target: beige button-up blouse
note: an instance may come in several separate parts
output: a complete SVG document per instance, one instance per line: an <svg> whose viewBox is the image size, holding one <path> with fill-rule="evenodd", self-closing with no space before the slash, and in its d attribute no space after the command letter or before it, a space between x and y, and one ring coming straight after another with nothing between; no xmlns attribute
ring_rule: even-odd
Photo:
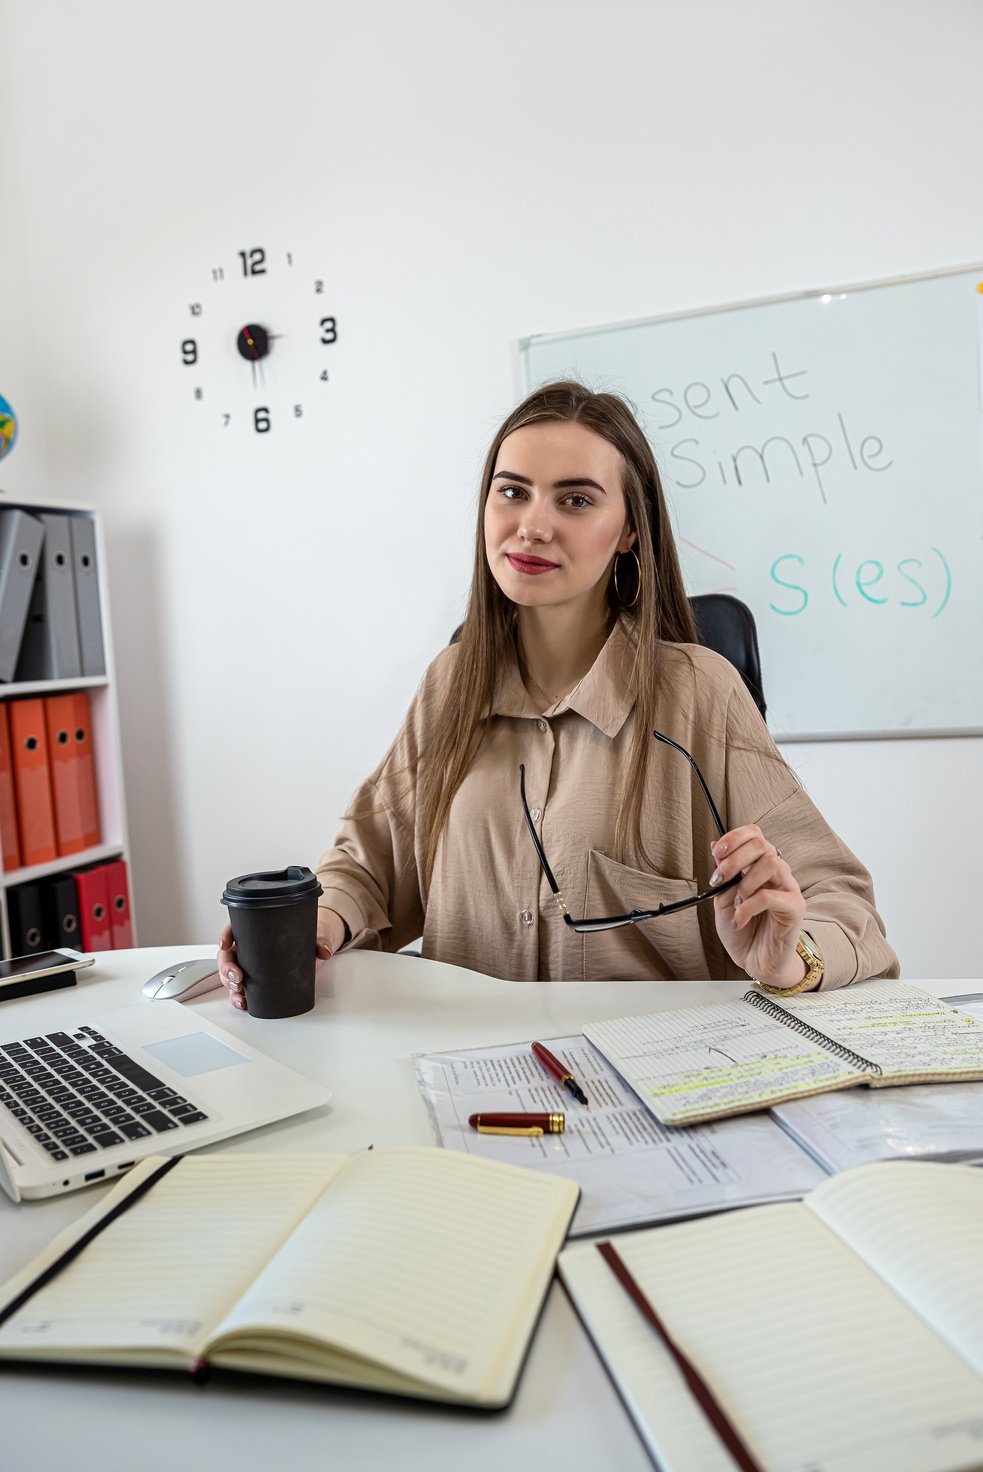
<svg viewBox="0 0 983 1472"><path fill-rule="evenodd" d="M387 757L358 792L334 846L321 857L317 872L324 891L320 903L343 916L353 943L395 951L422 936L424 956L512 980L745 979L716 936L712 902L629 927L579 935L564 924L525 827L519 796L519 763L525 764L527 801L554 875L574 918L619 914L686 897L708 887L716 828L688 763L679 753L654 740L642 803L642 829L652 866L635 853L613 858L617 805L635 717L625 675L634 650L619 622L587 675L569 695L541 715L534 707L515 665L497 694L484 742L452 805L428 889L421 875L422 840L416 822L416 765L429 746L437 714L453 697L457 646L447 648L431 663ZM807 901L805 925L825 960L824 990L873 976L897 977L900 969L875 908L870 875L823 819L777 751L736 670L722 657L697 645L662 645L670 676L657 728L694 755L727 828L756 821L789 863Z"/></svg>

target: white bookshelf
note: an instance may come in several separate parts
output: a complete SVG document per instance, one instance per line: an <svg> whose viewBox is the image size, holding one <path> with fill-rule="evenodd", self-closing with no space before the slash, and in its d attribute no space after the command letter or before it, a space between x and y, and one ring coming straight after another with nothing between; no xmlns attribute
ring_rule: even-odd
<svg viewBox="0 0 983 1472"><path fill-rule="evenodd" d="M10 888L116 858L127 860L131 925L136 942L136 919L130 870L112 632L108 595L105 546L101 516L97 508L80 502L0 496L0 509L21 509L34 515L49 512L89 518L94 524L99 583L99 594L106 673L100 676L0 683L0 701L9 702L19 698L38 697L79 690L88 692L91 712L91 733L97 792L101 842L97 846L38 865L11 870L0 869L0 948L4 957L12 954L7 896Z"/></svg>

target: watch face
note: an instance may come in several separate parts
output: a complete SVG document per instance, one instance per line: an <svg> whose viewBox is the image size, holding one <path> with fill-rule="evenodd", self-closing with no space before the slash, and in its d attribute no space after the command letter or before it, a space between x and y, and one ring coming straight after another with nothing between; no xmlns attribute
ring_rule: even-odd
<svg viewBox="0 0 983 1472"><path fill-rule="evenodd" d="M293 251L254 246L241 249L201 273L194 298L183 305L184 335L178 340L176 358L190 399L216 432L240 436L276 436L294 431L311 417L322 417L326 409L339 325L326 278L310 269Z"/></svg>
<svg viewBox="0 0 983 1472"><path fill-rule="evenodd" d="M824 973L824 964L821 956L808 936L801 932L796 948L798 953L808 968L807 979L815 980Z"/></svg>

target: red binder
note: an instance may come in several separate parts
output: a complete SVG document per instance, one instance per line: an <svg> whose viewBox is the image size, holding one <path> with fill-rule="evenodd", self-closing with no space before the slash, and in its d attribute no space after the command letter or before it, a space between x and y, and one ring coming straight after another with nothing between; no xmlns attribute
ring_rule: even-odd
<svg viewBox="0 0 983 1472"><path fill-rule="evenodd" d="M74 704L76 697L70 694L47 697L44 701L58 855L67 855L79 852L87 847L83 824L82 805L78 773L79 761L74 733Z"/></svg>
<svg viewBox="0 0 983 1472"><path fill-rule="evenodd" d="M27 867L51 861L57 857L54 817L51 793L43 701L38 698L11 701L9 709L14 772L22 864Z"/></svg>
<svg viewBox="0 0 983 1472"><path fill-rule="evenodd" d="M101 841L91 724L91 714L89 696L83 690L68 697L71 702L75 778L77 785L80 808L84 847L97 846Z"/></svg>
<svg viewBox="0 0 983 1472"><path fill-rule="evenodd" d="M20 868L20 851L14 791L13 765L10 738L10 728L6 702L0 702L0 843L2 847L2 867L8 871Z"/></svg>
<svg viewBox="0 0 983 1472"><path fill-rule="evenodd" d="M124 860L120 859L103 865L106 876L112 943L113 949L130 948L133 944L130 910L127 866Z"/></svg>
<svg viewBox="0 0 983 1472"><path fill-rule="evenodd" d="M89 870L75 872L72 877L76 880L78 898L81 947L83 951L112 950L112 939L105 865Z"/></svg>

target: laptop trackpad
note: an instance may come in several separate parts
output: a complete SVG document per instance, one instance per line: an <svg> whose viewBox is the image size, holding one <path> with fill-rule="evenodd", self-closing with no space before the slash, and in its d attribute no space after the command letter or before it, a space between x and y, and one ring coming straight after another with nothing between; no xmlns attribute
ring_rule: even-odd
<svg viewBox="0 0 983 1472"><path fill-rule="evenodd" d="M248 1058L240 1054L223 1042L205 1032L189 1034L158 1042L142 1044L143 1049L184 1077L189 1077L248 1062Z"/></svg>

